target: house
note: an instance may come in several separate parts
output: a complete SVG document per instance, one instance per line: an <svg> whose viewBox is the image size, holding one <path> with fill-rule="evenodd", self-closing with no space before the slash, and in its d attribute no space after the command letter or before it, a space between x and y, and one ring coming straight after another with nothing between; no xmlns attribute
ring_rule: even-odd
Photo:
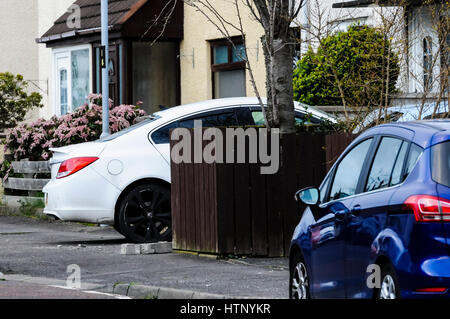
<svg viewBox="0 0 450 319"><path fill-rule="evenodd" d="M395 99L394 104L399 105L415 104L424 101L444 101L448 109L449 80L450 46L450 37L449 8L448 1L438 0L429 1L417 0L352 0L338 2L334 1L331 7L335 10L377 10L381 8L401 8L402 16L398 17L398 23L404 28L399 40L405 52L402 76L403 80L399 88L402 93Z"/></svg>
<svg viewBox="0 0 450 319"><path fill-rule="evenodd" d="M109 93L115 104L133 104L142 100L144 109L150 114L163 108L213 98L254 95L248 72L242 59L236 52L244 46L242 36L235 30L230 30L234 46L199 12L182 1L178 1L167 24L156 18L163 16L168 12L173 1L157 0L109 0L109 32L110 36L108 69L110 77ZM33 84L33 89L43 95L44 108L32 116L48 117L68 113L85 103L89 93L101 93L100 42L100 0L2 0L0 6L0 17L4 19L0 25L1 38L0 72L23 73ZM249 13L243 11L243 24L248 31L246 35L248 54L258 86L264 96L265 90L265 71L263 54L260 38L263 32L258 23L252 20ZM212 0L220 13L230 21L237 23L235 8L222 0Z"/></svg>
<svg viewBox="0 0 450 319"><path fill-rule="evenodd" d="M151 27L151 17L159 14L163 9L165 1L161 0L152 1L130 0L109 0L109 22L110 36L108 69L109 75L109 95L115 104L130 104L142 100L146 109L150 112L160 105L173 106L180 102L179 73L179 44L183 36L183 6L179 4L159 41L150 46L151 41L160 35L160 26ZM86 97L91 93L101 93L101 68L100 64L101 30L100 0L76 0L37 41L52 51L52 97L54 114L60 115L70 112L86 102ZM74 20L72 25L71 18L79 19L78 24Z"/></svg>

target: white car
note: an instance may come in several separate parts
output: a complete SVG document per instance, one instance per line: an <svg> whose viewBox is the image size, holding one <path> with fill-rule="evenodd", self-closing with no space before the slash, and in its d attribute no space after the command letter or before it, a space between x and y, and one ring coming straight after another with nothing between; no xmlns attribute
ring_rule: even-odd
<svg viewBox="0 0 450 319"><path fill-rule="evenodd" d="M447 101L443 101L436 106L436 102L426 102L422 107L421 103L416 104L393 106L382 111L380 116L379 110L375 110L368 114L362 123L355 129L353 133L357 134L367 129L377 125L376 121L379 117L380 125L384 120L385 115L387 115L387 122L406 122L419 120L419 115L421 112L421 119L426 120L431 119L434 112L436 118L441 118L449 113L449 106Z"/></svg>
<svg viewBox="0 0 450 319"><path fill-rule="evenodd" d="M98 141L51 149L53 156L50 161L52 179L44 188L46 206L43 213L61 220L107 224L114 226L116 230L133 242L147 242L171 240L172 232L171 226L170 163L169 129L177 127L193 127L193 121L201 119L204 126L255 125L263 124L262 112L256 98L232 98L207 101L171 108L154 114L138 124ZM335 121L332 117L325 113L299 103L295 103L296 121L303 122L307 113L313 115L306 120L317 123L324 120Z"/></svg>

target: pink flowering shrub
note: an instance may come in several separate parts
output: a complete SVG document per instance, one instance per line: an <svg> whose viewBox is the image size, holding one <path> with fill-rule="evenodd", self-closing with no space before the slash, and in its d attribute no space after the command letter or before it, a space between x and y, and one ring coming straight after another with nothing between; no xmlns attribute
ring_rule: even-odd
<svg viewBox="0 0 450 319"><path fill-rule="evenodd" d="M102 116L101 95L90 95L89 98L90 103L82 106L72 113L59 117L53 117L48 120L40 119L28 124L21 124L8 132L5 146L5 150L13 154L15 160L28 159L32 161L44 160L48 160L51 155L50 148L59 147L96 140L99 139L102 132ZM122 105L113 107L110 100L110 128L112 133L117 132L134 124L137 118L141 117L146 115L144 110L140 109L140 105Z"/></svg>

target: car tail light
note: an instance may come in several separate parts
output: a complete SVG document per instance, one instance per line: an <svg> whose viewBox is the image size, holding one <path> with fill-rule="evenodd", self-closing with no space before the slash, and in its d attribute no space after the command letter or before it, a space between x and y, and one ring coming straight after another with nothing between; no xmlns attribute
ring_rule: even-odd
<svg viewBox="0 0 450 319"><path fill-rule="evenodd" d="M404 209L409 210L413 210L415 216L416 222L423 222L446 221L450 221L450 201L435 196L423 195L415 195L408 198L404 203Z"/></svg>
<svg viewBox="0 0 450 319"><path fill-rule="evenodd" d="M78 157L80 158L75 158L69 159L65 161L60 165L59 170L56 177L57 179L61 179L71 175L79 171L98 160L100 158L96 157Z"/></svg>
<svg viewBox="0 0 450 319"><path fill-rule="evenodd" d="M448 289L446 288L441 287L437 288L422 288L414 290L417 292L436 293L442 293L446 291Z"/></svg>

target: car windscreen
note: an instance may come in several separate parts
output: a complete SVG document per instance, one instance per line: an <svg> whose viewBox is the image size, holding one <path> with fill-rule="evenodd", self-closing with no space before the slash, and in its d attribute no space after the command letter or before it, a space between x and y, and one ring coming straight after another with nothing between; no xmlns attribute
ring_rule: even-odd
<svg viewBox="0 0 450 319"><path fill-rule="evenodd" d="M118 132L101 139L100 138L100 142L105 142L113 140L128 133L148 124L160 118L159 116L151 116L146 119L140 122L122 130Z"/></svg>
<svg viewBox="0 0 450 319"><path fill-rule="evenodd" d="M433 180L440 184L450 187L450 140L442 143L432 146L432 176Z"/></svg>

